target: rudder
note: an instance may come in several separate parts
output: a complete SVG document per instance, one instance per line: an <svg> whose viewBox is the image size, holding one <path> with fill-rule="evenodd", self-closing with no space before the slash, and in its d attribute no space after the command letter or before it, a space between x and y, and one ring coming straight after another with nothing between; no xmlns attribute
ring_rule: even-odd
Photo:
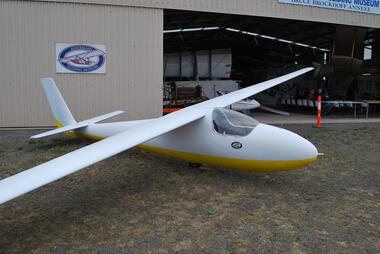
<svg viewBox="0 0 380 254"><path fill-rule="evenodd" d="M75 119L74 118L64 100L60 92L55 83L53 78L42 78L41 81L45 94L46 95L55 121L56 121L57 127L60 127L76 123Z"/></svg>

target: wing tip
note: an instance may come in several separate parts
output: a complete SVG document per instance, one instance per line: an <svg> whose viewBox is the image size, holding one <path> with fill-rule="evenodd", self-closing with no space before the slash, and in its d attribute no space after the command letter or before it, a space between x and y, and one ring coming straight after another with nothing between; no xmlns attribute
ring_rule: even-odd
<svg viewBox="0 0 380 254"><path fill-rule="evenodd" d="M313 67L307 67L300 70L305 70L306 72L316 69Z"/></svg>

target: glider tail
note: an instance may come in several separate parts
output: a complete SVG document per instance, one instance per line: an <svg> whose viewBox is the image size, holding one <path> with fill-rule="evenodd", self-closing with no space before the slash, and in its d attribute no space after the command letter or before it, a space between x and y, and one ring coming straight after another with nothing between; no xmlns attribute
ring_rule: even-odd
<svg viewBox="0 0 380 254"><path fill-rule="evenodd" d="M43 88L48 100L54 119L56 123L57 127L60 127L73 124L77 122L75 120L64 100L62 96L55 83L53 78L42 78L41 81Z"/></svg>

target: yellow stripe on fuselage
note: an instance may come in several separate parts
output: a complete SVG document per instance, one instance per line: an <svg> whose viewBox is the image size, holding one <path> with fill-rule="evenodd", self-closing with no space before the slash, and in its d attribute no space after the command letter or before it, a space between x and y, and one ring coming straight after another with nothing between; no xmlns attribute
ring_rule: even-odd
<svg viewBox="0 0 380 254"><path fill-rule="evenodd" d="M274 172L291 170L299 168L307 165L313 162L317 159L317 156L313 158L302 160L280 161L272 161L250 160L233 158L223 157L179 151L158 147L146 145L141 144L136 147L153 152L181 159L190 162L195 163L199 163L218 166L237 169L243 171L254 173L267 173ZM75 138L83 138L95 140L101 140L106 138L87 134L83 134L70 131L64 133ZM63 126L59 121L55 119L58 128Z"/></svg>
<svg viewBox="0 0 380 254"><path fill-rule="evenodd" d="M223 157L201 154L192 153L172 150L167 149L163 148L150 146L146 145L139 145L138 147L146 150L165 155L177 158L194 163L200 163L231 168L253 173L265 173L283 171L290 170L302 167L315 161L318 158L316 157L309 159L303 160L281 161L268 161L250 160L233 158Z"/></svg>

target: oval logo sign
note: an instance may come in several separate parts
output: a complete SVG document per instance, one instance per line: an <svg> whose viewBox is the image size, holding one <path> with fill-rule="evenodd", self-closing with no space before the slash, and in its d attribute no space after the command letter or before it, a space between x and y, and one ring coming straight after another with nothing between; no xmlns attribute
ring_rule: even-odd
<svg viewBox="0 0 380 254"><path fill-rule="evenodd" d="M104 65L105 61L105 52L99 49L89 45L73 45L63 49L59 54L57 61L65 68L71 71L76 72L81 72L83 73L96 71Z"/></svg>
<svg viewBox="0 0 380 254"><path fill-rule="evenodd" d="M239 142L234 142L231 144L232 148L237 149L241 149L242 148L242 144Z"/></svg>

